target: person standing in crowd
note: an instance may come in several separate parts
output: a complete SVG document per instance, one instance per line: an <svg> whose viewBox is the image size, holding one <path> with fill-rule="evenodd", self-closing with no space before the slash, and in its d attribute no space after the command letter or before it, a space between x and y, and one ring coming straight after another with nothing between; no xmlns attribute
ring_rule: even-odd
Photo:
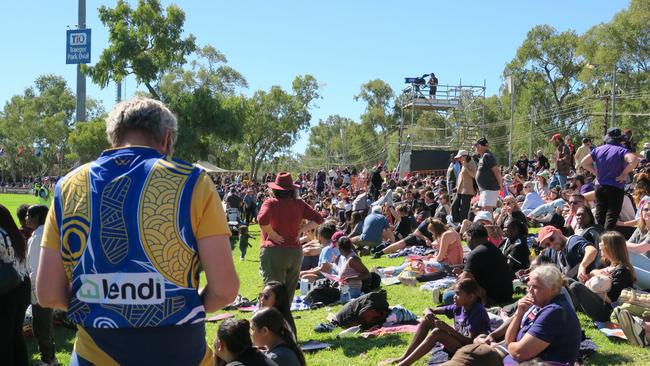
<svg viewBox="0 0 650 366"><path fill-rule="evenodd" d="M637 156L621 145L625 137L619 128L614 127L607 130L604 144L596 148L582 160L581 164L584 169L596 176L596 222L607 230L614 230L623 204L625 183L629 175L637 165L639 160Z"/></svg>
<svg viewBox="0 0 650 366"><path fill-rule="evenodd" d="M586 156L590 154L592 149L592 140L589 138L584 138L583 137L582 144L576 151L575 156L574 154L575 168L576 173L582 169L581 164L582 159Z"/></svg>
<svg viewBox="0 0 650 366"><path fill-rule="evenodd" d="M227 208L233 208L238 209L241 213L241 211L243 207L243 201L242 199L237 192L237 190L234 186L230 190L229 194L225 197Z"/></svg>
<svg viewBox="0 0 650 366"><path fill-rule="evenodd" d="M373 201L378 199L380 191L382 186L383 180L381 173L383 168L382 164L378 164L377 166L372 169L370 176L370 182L369 192L370 196Z"/></svg>
<svg viewBox="0 0 650 366"><path fill-rule="evenodd" d="M456 190L462 166L459 160L455 156L450 156L450 163L447 170L446 177L446 186L447 192L451 197Z"/></svg>
<svg viewBox="0 0 650 366"><path fill-rule="evenodd" d="M556 168L548 188L552 188L559 185L561 189L565 189L568 175L569 175L573 163L573 156L570 147L565 144L560 134L554 134L551 139L551 140L556 147L554 158Z"/></svg>
<svg viewBox="0 0 650 366"><path fill-rule="evenodd" d="M278 281L284 284L290 291L288 295L291 303L299 279L302 257L302 249L299 239L299 233L314 229L325 220L315 209L297 197L296 189L300 188L294 184L290 173L282 172L277 175L275 182L267 183L272 193L272 197L264 201L257 218L262 232L262 239L260 253L260 269L264 284L273 281ZM303 220L308 221L303 226Z"/></svg>
<svg viewBox="0 0 650 366"><path fill-rule="evenodd" d="M475 187L476 183L475 180L477 168L476 163L472 160L468 151L460 149L454 158L460 162L462 166L459 176L457 186L457 191L451 207L452 219L454 223L460 223L468 217L472 197L477 194Z"/></svg>
<svg viewBox="0 0 650 366"><path fill-rule="evenodd" d="M113 148L105 151L93 162L81 166L58 181L53 202L45 223L36 289L39 304L44 307L66 309L68 318L79 327L71 360L73 364L108 364L207 365L212 363L212 352L205 342L205 313L215 311L233 301L238 293L239 283L234 267L229 242L230 232L222 205L211 180L205 171L171 157L178 130L176 118L163 103L149 98L138 97L118 104L106 119L106 134ZM199 267L203 269L208 283L199 291Z"/></svg>
<svg viewBox="0 0 650 366"><path fill-rule="evenodd" d="M245 213L245 219L246 225L250 225L256 215L256 211L255 198L254 192L252 188L246 189L246 193L243 198L243 205Z"/></svg>
<svg viewBox="0 0 650 366"><path fill-rule="evenodd" d="M3 364L22 366L28 366L28 356L25 341L23 337L23 323L25 312L30 302L30 286L29 272L26 257L27 250L25 241L8 209L0 203L0 261L11 265L20 278L20 282L0 295L0 356Z"/></svg>
<svg viewBox="0 0 650 366"><path fill-rule="evenodd" d="M431 73L428 81L429 91L429 96L431 99L435 99L437 90L438 83L438 79L435 75L435 73Z"/></svg>
<svg viewBox="0 0 650 366"><path fill-rule="evenodd" d="M53 330L53 309L43 307L39 305L36 297L36 281L39 265L40 252L45 222L48 212L47 206L41 205L33 205L28 208L26 220L26 226L34 231L28 241L28 262L30 274L30 280L32 284L32 293L31 297L33 326L33 332L38 344L41 362L45 365L54 365L58 364L56 360Z"/></svg>
<svg viewBox="0 0 650 366"><path fill-rule="evenodd" d="M501 172L497 164L497 160L489 149L487 138L483 137L476 142L475 146L477 151L481 155L476 176L476 180L480 193L479 205L483 210L492 212L496 206L500 190L502 186L502 179Z"/></svg>

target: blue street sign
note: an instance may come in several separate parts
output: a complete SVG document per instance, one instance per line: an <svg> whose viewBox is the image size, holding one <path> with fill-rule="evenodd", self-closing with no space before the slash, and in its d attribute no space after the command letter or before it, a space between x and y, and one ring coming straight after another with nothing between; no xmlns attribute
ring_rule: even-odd
<svg viewBox="0 0 650 366"><path fill-rule="evenodd" d="M83 64L91 62L91 29L77 29L75 30L67 30L66 35L66 64Z"/></svg>

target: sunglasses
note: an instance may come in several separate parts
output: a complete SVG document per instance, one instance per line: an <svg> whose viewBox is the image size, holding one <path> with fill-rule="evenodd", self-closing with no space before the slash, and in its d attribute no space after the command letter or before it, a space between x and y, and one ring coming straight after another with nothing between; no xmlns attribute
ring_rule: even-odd
<svg viewBox="0 0 650 366"><path fill-rule="evenodd" d="M580 203L582 203L582 201L569 201L568 203L571 205L576 205Z"/></svg>

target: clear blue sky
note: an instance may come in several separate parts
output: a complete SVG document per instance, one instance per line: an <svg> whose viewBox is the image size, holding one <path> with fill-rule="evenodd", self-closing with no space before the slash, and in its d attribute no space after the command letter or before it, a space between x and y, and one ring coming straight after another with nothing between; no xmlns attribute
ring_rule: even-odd
<svg viewBox="0 0 650 366"><path fill-rule="evenodd" d="M614 0L479 1L384 1L380 0L260 1L187 1L175 2L186 11L185 31L195 35L199 44L211 44L226 55L231 66L241 72L249 82L247 93L277 85L289 89L294 76L308 73L314 75L321 85L323 98L313 112L312 125L332 114L337 114L358 120L365 106L353 100L363 82L376 78L385 79L397 93L403 86L403 77L435 72L441 84L453 84L462 80L464 84L482 85L486 80L488 95L496 93L502 81L501 76L504 66L514 55L529 29L538 24L548 24L559 30L573 29L580 33L599 23L608 21L619 11L628 6L628 1ZM77 1L3 1L0 5L0 32L3 36L3 56L0 60L0 101L5 102L31 85L38 75L49 73L62 75L75 91L75 66L65 64L65 28L77 24ZM103 4L112 6L115 2L87 0L87 26L92 29L92 62L96 61L103 48L107 46L107 31L97 17L97 8ZM102 101L108 111L114 106L115 86L110 86L103 90L88 81L88 96ZM126 80L126 98L137 89L133 78ZM303 136L293 151L303 152L308 140Z"/></svg>

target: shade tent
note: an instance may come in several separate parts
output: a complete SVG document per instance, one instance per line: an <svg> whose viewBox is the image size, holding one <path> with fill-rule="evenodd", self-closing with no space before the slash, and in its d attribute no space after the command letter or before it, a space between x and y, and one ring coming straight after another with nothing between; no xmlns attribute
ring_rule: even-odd
<svg viewBox="0 0 650 366"><path fill-rule="evenodd" d="M197 167L202 169L209 173L245 173L245 171L241 170L229 170L218 167L206 161L197 161L194 165Z"/></svg>

